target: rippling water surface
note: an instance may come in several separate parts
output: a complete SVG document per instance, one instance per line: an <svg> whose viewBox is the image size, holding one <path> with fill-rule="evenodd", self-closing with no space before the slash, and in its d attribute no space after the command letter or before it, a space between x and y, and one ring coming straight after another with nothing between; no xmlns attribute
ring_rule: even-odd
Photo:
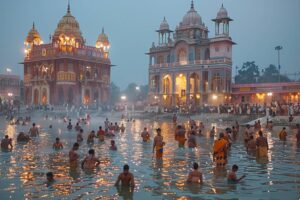
<svg viewBox="0 0 300 200"><path fill-rule="evenodd" d="M107 137L103 144L96 139L94 145L90 146L83 142L79 148L80 160L82 160L90 148L95 148L96 156L101 160L100 168L90 172L86 172L79 169L70 169L68 157L68 153L76 139L76 132L67 130L66 125L62 120L50 118L46 121L41 117L33 117L33 121L40 125L40 136L26 144L15 143L18 131L27 131L31 126L9 126L2 120L0 124L0 136L3 137L5 133L14 138L14 148L12 152L0 152L0 199L36 199L40 198L53 199L168 199L298 199L300 195L300 147L296 145L294 131L289 131L288 141L282 142L278 138L279 127L270 132L266 132L270 145L270 151L267 159L257 159L255 155L246 154L242 136L243 130L239 132L239 138L233 143L230 153L227 167L223 170L215 169L212 160L212 146L213 140L206 136L197 138L198 147L194 149L184 148L178 148L177 142L174 141L174 124L170 121L137 120L133 122L124 122L126 129L124 134L118 133L115 139L118 150L114 152L108 150L110 141ZM144 144L141 140L140 133L145 126L149 128L152 140L154 135L154 128L162 127L162 134L166 143L163 160L156 160L152 153L152 141ZM113 186L125 163L129 164L130 170L135 175L136 187L133 192L126 188L117 188ZM194 161L198 162L204 175L204 184L200 186L186 184L186 179ZM239 184L228 184L226 180L226 174L232 164L239 164L238 176L246 174L246 179ZM104 118L94 117L89 125L83 125L85 141L89 130L97 130L99 125L103 125ZM56 137L60 137L65 149L59 151L52 150L52 145ZM51 185L47 185L45 181L45 174L49 171L53 171L56 181ZM209 120L205 123L207 135L214 122ZM217 123L218 131L232 124ZM114 122L122 122L117 118L110 118ZM48 128L51 123L54 129ZM188 123L183 118L181 122Z"/></svg>

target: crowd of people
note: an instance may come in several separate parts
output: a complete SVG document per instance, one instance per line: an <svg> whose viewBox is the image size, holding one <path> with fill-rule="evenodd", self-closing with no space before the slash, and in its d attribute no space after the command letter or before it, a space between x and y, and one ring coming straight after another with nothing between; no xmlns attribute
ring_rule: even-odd
<svg viewBox="0 0 300 200"><path fill-rule="evenodd" d="M216 167L225 167L228 163L228 154L231 150L231 146L241 132L239 123L236 121L232 127L229 127L218 133L214 125L208 135L214 140L212 149L213 159ZM80 163L78 151L84 139L84 131L81 125L89 123L91 118L88 114L85 118L78 119L74 128L77 133L76 138L76 142L68 153L69 157L70 167L75 168L79 166L84 170L90 170L96 168L100 165L100 161L97 157L93 148L89 149L87 154ZM178 142L178 147L182 148L186 146L189 148L194 148L198 146L196 137L202 137L206 134L204 132L205 124L202 122L197 122L189 117L187 125L178 123L177 115L173 114L173 123L175 127L174 137L176 142ZM260 157L264 157L268 155L269 146L267 137L263 134L261 122L259 120L254 123L254 126L247 125L244 131L243 137L244 137L245 150L250 153L255 153ZM88 133L86 139L87 144L93 144L96 137L100 142L104 142L107 138L110 139L110 145L108 149L112 151L117 151L117 147L114 138L117 134L121 134L125 132L126 128L122 122L120 126L117 122L113 123L106 118L104 122L104 129L100 125L97 132L93 130ZM156 134L153 138L153 153L157 159L162 159L166 143L162 135L162 128L155 128ZM123 167L123 171L118 177L115 185L119 185L120 181L122 185L134 187L134 175L129 171L129 167L126 163ZM17 137L17 142L28 142L33 138L39 137L39 130L35 123L32 123L32 126L27 133L21 131ZM192 171L187 175L187 182L203 184L203 176L201 171L197 162L194 162ZM230 183L237 183L246 177L244 176L237 178L236 174L238 170L238 166L234 164L227 178ZM7 135L1 141L1 150L12 151L13 149L12 139ZM151 141L151 137L146 126L140 134L142 143ZM53 150L59 150L64 148L63 144L58 136L53 144ZM281 141L286 141L287 137L286 127L283 127L278 136ZM67 130L73 130L72 120L64 116L63 120L67 125ZM47 180L51 182L55 181L53 172L46 173ZM296 128L297 132L296 137L297 142L300 143L300 127L297 123ZM273 129L268 121L265 129ZM130 120L134 123L134 118ZM52 128L51 124L48 128Z"/></svg>

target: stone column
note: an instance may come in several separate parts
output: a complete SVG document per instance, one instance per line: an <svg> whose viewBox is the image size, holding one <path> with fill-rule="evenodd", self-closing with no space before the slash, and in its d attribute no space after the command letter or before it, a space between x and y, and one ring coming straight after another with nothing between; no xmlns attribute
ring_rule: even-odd
<svg viewBox="0 0 300 200"><path fill-rule="evenodd" d="M190 102L190 76L189 78L190 74L188 73L184 74L186 75L186 105L189 106Z"/></svg>
<svg viewBox="0 0 300 200"><path fill-rule="evenodd" d="M212 79L211 81L212 77L212 73L209 69L208 74L208 87L207 92L210 93L211 93L211 83Z"/></svg>

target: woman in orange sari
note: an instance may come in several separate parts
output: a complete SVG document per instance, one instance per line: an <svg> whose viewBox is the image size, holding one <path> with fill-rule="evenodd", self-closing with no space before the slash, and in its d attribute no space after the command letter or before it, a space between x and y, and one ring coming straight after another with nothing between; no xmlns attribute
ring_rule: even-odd
<svg viewBox="0 0 300 200"><path fill-rule="evenodd" d="M224 139L224 134L222 133L220 133L219 138L218 140L215 140L213 149L214 161L215 161L217 166L225 166L227 162L227 157L228 141Z"/></svg>

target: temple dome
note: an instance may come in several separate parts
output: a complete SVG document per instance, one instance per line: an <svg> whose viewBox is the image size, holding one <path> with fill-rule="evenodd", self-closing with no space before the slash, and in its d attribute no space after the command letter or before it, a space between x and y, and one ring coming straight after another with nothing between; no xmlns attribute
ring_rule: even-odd
<svg viewBox="0 0 300 200"><path fill-rule="evenodd" d="M67 12L62 18L59 22L53 36L53 38L59 38L62 34L69 37L75 37L75 41L76 40L82 43L84 42L80 29L79 24L75 18L75 17L71 15L70 8L69 4Z"/></svg>
<svg viewBox="0 0 300 200"><path fill-rule="evenodd" d="M25 43L29 44L33 44L38 45L42 43L41 37L40 36L38 32L35 28L35 24L33 23L32 29L29 31L25 41Z"/></svg>
<svg viewBox="0 0 300 200"><path fill-rule="evenodd" d="M110 45L108 37L105 33L104 30L104 28L102 28L102 32L101 33L98 37L97 41L96 42L96 48L105 48L103 49L108 50Z"/></svg>
<svg viewBox="0 0 300 200"><path fill-rule="evenodd" d="M217 18L216 16L217 19L228 18L228 13L226 9L224 8L223 3L218 13L217 14Z"/></svg>
<svg viewBox="0 0 300 200"><path fill-rule="evenodd" d="M161 31L165 30L169 30L169 25L165 17L164 18L160 25L160 29Z"/></svg>
<svg viewBox="0 0 300 200"><path fill-rule="evenodd" d="M201 17L194 8L194 6L193 1L192 1L190 10L189 10L183 18L182 23L181 21L180 26L184 26L197 25L202 25L202 21Z"/></svg>

